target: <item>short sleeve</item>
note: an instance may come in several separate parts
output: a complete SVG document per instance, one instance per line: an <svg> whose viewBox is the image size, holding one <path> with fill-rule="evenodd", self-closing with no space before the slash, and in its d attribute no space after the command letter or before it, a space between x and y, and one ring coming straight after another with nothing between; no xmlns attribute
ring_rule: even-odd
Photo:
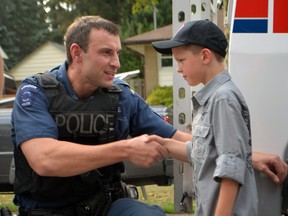
<svg viewBox="0 0 288 216"><path fill-rule="evenodd" d="M18 90L13 107L12 116L12 137L14 137L14 142L17 146L23 142L30 139L35 138L45 137L56 138L58 137L58 132L57 128L53 119L49 113L48 108L48 100L46 96L41 87L37 85L36 81L32 79L24 81L18 89Z"/></svg>

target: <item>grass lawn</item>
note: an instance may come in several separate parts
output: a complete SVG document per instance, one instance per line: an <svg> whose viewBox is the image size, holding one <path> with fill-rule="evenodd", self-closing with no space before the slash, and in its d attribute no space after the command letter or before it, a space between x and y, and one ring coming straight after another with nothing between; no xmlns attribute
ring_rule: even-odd
<svg viewBox="0 0 288 216"><path fill-rule="evenodd" d="M12 193L1 193L0 196L0 207L1 207L5 206L9 208L11 212L16 212L18 211L18 207L15 206L12 201L14 196L14 194Z"/></svg>
<svg viewBox="0 0 288 216"><path fill-rule="evenodd" d="M145 200L142 192L141 187L137 187L139 194L139 200L145 202L145 203L156 204L163 208L166 213L173 213L174 209L174 186L167 186L147 185L149 186L145 186L147 197L147 199ZM6 206L13 212L17 212L18 210L17 211L18 208L14 205L12 201L14 196L13 193L1 193L0 196L0 207L5 206Z"/></svg>
<svg viewBox="0 0 288 216"><path fill-rule="evenodd" d="M174 211L174 186L161 186L153 185L152 185L145 186L145 187L147 195L147 200L144 199L143 194L140 187L137 187L139 194L139 200L145 202L145 203L156 204L160 206L166 213L173 213Z"/></svg>

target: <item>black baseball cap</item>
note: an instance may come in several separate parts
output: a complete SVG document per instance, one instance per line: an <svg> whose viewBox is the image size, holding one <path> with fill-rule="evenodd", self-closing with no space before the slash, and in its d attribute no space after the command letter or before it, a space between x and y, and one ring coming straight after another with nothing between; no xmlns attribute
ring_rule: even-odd
<svg viewBox="0 0 288 216"><path fill-rule="evenodd" d="M171 40L152 42L153 47L155 48L157 52L165 54L172 54L172 48L188 44L193 44L208 48L224 57L225 57L226 53L226 49L228 44L226 37L222 31L217 25L212 22L208 20L197 20L188 22L181 27L176 34Z"/></svg>

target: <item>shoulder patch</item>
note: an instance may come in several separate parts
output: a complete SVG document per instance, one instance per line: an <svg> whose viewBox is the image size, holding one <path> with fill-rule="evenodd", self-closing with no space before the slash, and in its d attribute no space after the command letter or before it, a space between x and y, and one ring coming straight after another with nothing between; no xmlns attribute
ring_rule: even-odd
<svg viewBox="0 0 288 216"><path fill-rule="evenodd" d="M40 90L39 89L37 86L29 84L24 84L26 85L21 86L19 92L19 97L20 95L19 101L22 107L26 107L31 106L34 102L36 97L36 93Z"/></svg>

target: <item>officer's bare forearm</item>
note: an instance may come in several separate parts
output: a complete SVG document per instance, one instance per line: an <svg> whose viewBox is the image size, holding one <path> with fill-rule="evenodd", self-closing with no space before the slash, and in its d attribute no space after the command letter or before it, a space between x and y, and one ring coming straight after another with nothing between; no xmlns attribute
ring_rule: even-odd
<svg viewBox="0 0 288 216"><path fill-rule="evenodd" d="M45 176L56 176L61 177L78 175L92 170L123 161L128 161L140 167L148 167L154 164L156 161L161 160L168 155L168 150L158 143L152 141L146 142L147 135L141 135L141 136L125 140L121 140L101 145L84 145L48 138L37 138L29 140L21 144L21 148L31 167L38 175Z"/></svg>
<svg viewBox="0 0 288 216"><path fill-rule="evenodd" d="M120 141L104 145L96 145L94 146L82 145L74 143L47 138L35 138L27 141L21 144L21 149L23 152L33 170L39 175L44 176L54 176L63 177L76 175L121 161L127 157L127 152L120 149L126 147L124 141Z"/></svg>

